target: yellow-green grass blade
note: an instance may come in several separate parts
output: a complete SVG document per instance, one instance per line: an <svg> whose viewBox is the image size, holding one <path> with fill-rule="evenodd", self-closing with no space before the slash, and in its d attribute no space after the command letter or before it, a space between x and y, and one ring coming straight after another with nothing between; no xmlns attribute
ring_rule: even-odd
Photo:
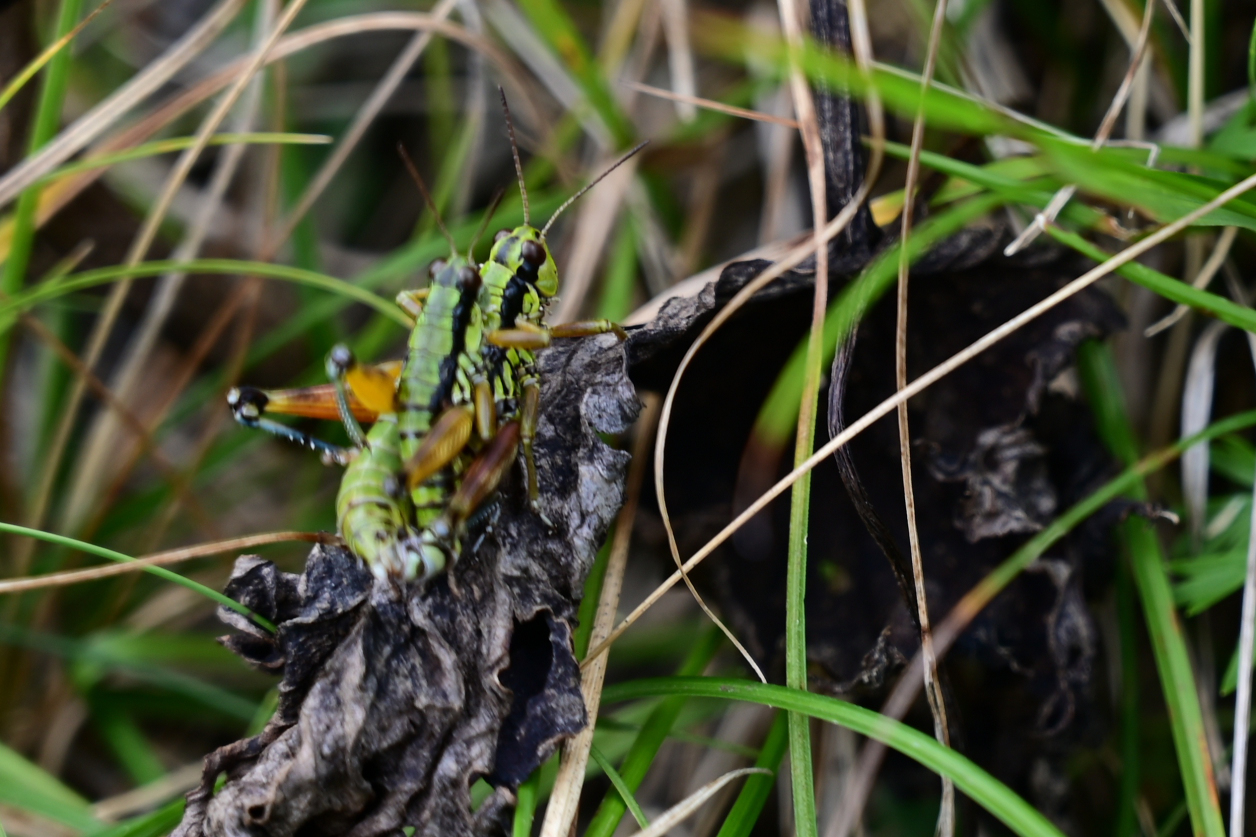
<svg viewBox="0 0 1256 837"><path fill-rule="evenodd" d="M629 146L634 136L633 126L621 109L588 46L574 22L558 0L520 0L519 5L531 21L538 34L547 41L550 48L568 69L581 88L589 103L620 147Z"/></svg>
<svg viewBox="0 0 1256 837"><path fill-rule="evenodd" d="M1122 524L1121 535L1141 602L1168 711L1182 781L1194 832L1209 837L1221 837L1225 834L1207 742L1196 683L1159 542L1149 522L1135 516ZM1096 415L1096 425L1100 435L1117 458L1129 465L1136 460L1138 446L1125 411L1118 375L1108 349L1092 340L1080 347L1079 368L1087 396ZM1146 489L1140 478L1129 487L1128 493L1136 499L1146 499Z"/></svg>
<svg viewBox="0 0 1256 837"><path fill-rule="evenodd" d="M196 141L196 137L175 137L147 143L120 151L86 158L62 166L39 179L36 183L43 184L71 175L134 160L156 156L186 149ZM212 135L207 144L216 146L240 144L273 145L318 145L331 143L331 136L316 134L281 132L254 132L250 133L223 133Z"/></svg>
<svg viewBox="0 0 1256 837"><path fill-rule="evenodd" d="M36 215L41 189L40 184L31 184L18 198L7 258L0 272L0 292L12 297L24 287L36 226ZM50 58L37 106L28 143L28 153L33 155L56 135L68 85L71 53L62 48ZM63 38L72 31L81 15L82 0L62 0L59 6L53 39ZM10 339L7 333L12 321L12 317L0 316L0 392L4 387L4 375Z"/></svg>
<svg viewBox="0 0 1256 837"><path fill-rule="evenodd" d="M13 807L79 830L87 830L99 826L99 821L92 815L88 802L56 778L12 749L0 743L0 802Z"/></svg>
<svg viewBox="0 0 1256 837"><path fill-rule="evenodd" d="M1116 273L1154 292L1172 302L1186 305L1244 330L1256 333L1256 311L1238 304L1224 297L1199 289L1138 262L1132 261L1117 268ZM1078 235L1055 226L1048 226L1047 231L1053 238L1098 262L1105 261L1113 256Z"/></svg>
<svg viewBox="0 0 1256 837"><path fill-rule="evenodd" d="M255 261L224 259L199 259L184 262L166 261L150 261L131 266L112 266L70 275L48 287L40 285L0 303L0 316L27 310L36 305L69 294L128 278L150 277L168 273L256 275L320 289L368 306L408 330L412 324L394 303L350 282L304 269Z"/></svg>

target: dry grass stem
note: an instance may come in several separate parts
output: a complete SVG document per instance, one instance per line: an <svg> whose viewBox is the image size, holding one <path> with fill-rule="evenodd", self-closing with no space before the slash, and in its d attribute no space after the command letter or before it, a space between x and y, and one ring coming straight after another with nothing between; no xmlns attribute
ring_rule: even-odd
<svg viewBox="0 0 1256 837"><path fill-rule="evenodd" d="M280 224L265 252L269 254L264 260L268 260L288 238L329 184L408 73L421 56L433 38L433 30L418 30L394 61L355 114L352 121L332 153L320 166L308 183L288 215ZM441 0L429 13L434 20L445 20L457 5L457 0Z"/></svg>
<svg viewBox="0 0 1256 837"><path fill-rule="evenodd" d="M307 27L280 40L267 57L267 63L275 63L318 45L341 38L383 31L409 30L430 31L457 42L488 57L499 68L502 80L518 95L518 108L527 114L534 124L543 124L538 107L528 86L522 82L524 72L513 59L490 41L446 20L437 19L428 14L405 12L380 12L341 18ZM246 55L166 101L136 123L94 147L93 153L102 154L124 150L138 145L231 83L244 68L248 60ZM106 172L97 168L57 181L42 192L37 215L37 226L41 226ZM8 243L5 229L11 227L10 220L7 226L0 222L0 258L7 254ZM72 152L51 163L51 171L71 156Z"/></svg>
<svg viewBox="0 0 1256 837"><path fill-rule="evenodd" d="M123 428L135 436L140 452L151 454L154 465L168 481L174 491L186 505L200 527L211 536L215 536L216 527L211 517L196 498L187 491L181 480L178 468L161 450L153 437L149 427L94 374L71 349L37 318L27 313L21 313L19 319L23 326L57 355L76 376L85 381L86 385L105 407L117 416Z"/></svg>
<svg viewBox="0 0 1256 837"><path fill-rule="evenodd" d="M151 365L151 355L186 279L186 273L165 274L158 279L155 291L124 351L113 379L113 389L121 403L133 403L145 387L144 383ZM247 146L236 144L227 147L216 162L208 187L204 190L191 223L171 256L174 262L191 261L197 257L247 150ZM117 439L120 429L116 415L104 414L94 421L85 440L78 464L75 486L82 489L98 485L117 458ZM261 102L261 77L254 77L247 88L231 129L232 133L245 133L253 129ZM254 24L253 48L261 48L273 25L273 14L258 14ZM178 502L185 504L188 494L185 489ZM270 10L274 4L267 4L260 8ZM84 499L71 492L71 499Z"/></svg>
<svg viewBox="0 0 1256 837"><path fill-rule="evenodd" d="M291 0L260 48L251 56L226 93L218 102L199 127L192 145L183 151L167 178L161 194L149 210L125 260L126 266L134 266L145 258L174 199L213 133L217 131L230 110L243 94L254 75L265 65L267 56L308 0ZM114 284L88 339L83 361L88 368L96 368L133 280L127 277ZM66 530L73 530L86 511L96 485L89 470L79 468L63 515ZM56 474L85 391L83 383L77 383L68 395L57 434L58 445L52 449L47 472ZM39 528L47 498L40 498L32 528ZM90 463L94 457L89 449L82 462Z"/></svg>
<svg viewBox="0 0 1256 837"><path fill-rule="evenodd" d="M93 815L107 822L113 822L148 811L161 804L192 789L199 783L204 766L201 760L171 770L159 779L131 790L94 803L91 808Z"/></svg>
<svg viewBox="0 0 1256 837"><path fill-rule="evenodd" d="M589 645L601 643L612 629L621 594L631 537L646 468L647 454L657 424L659 403L656 395L648 393L643 395L644 408L638 421L627 482L625 503L617 518L596 613L590 635ZM604 651L595 656L588 655L581 663L583 696L590 722L583 731L563 744L560 765L541 830L542 837L563 837L573 828L590 751L609 654Z"/></svg>
<svg viewBox="0 0 1256 837"><path fill-rule="evenodd" d="M253 535L159 552L123 563L111 564L79 570L59 572L26 578L0 580L0 595L71 585L140 571L147 567L167 565L282 542L335 543L339 540L335 535L289 531Z"/></svg>
<svg viewBox="0 0 1256 837"><path fill-rule="evenodd" d="M796 120L762 112L730 105L717 101L697 96L684 95L646 84L623 79L620 83L634 90L656 97L679 102L686 102L705 109L760 122L775 124L797 129L800 125Z"/></svg>
<svg viewBox="0 0 1256 837"><path fill-rule="evenodd" d="M697 811L703 805L729 783L739 778L754 774L772 775L771 771L761 768L744 768L729 772L708 784L701 789L665 811L647 828L635 833L632 837L661 837L674 829L682 822Z"/></svg>
<svg viewBox="0 0 1256 837"><path fill-rule="evenodd" d="M673 90L676 95L676 112L682 122L689 122L696 118L696 108L693 102L697 89L693 56L688 27L689 17L686 0L657 0L661 13L662 28L667 42L669 65Z"/></svg>
<svg viewBox="0 0 1256 837"><path fill-rule="evenodd" d="M667 535L669 548L678 570L629 615L599 647L607 646L679 580L683 577L692 589L686 574L697 562L692 559L682 564L666 501L664 483L666 438L675 397L684 373L699 350L722 325L747 303L756 292L798 265L813 251L814 244L800 243L781 256L780 260L747 283L711 320L687 350L674 374L663 403L654 453L654 478L660 513ZM883 155L881 141L872 143L873 153L864 182L848 204L824 227L821 237L825 250L828 242L848 225L867 197L879 173ZM871 52L866 27L856 34L857 27L852 22L852 38L857 61L865 73L871 62ZM884 138L884 122L879 100L873 98L868 101L869 121L875 139ZM744 513L720 534L727 537L754 514ZM732 640L762 680L767 682L762 673L738 641Z"/></svg>
<svg viewBox="0 0 1256 837"><path fill-rule="evenodd" d="M1211 254L1191 283L1197 290L1206 288L1223 264L1236 237L1237 227L1226 227L1218 238ZM1144 337L1150 338L1174 325L1190 310L1189 306L1177 305L1170 314L1145 329Z"/></svg>
<svg viewBox="0 0 1256 837"><path fill-rule="evenodd" d="M1117 119L1129 96L1143 64L1148 44L1155 3L1147 1L1137 40L1127 70L1098 130L1091 142L1091 148L1096 151L1108 141ZM1004 249L1004 255L1010 256L1024 249L1043 232L1048 224L1053 223L1077 189L1075 185L1067 185L1057 192L1044 210L1036 215L1032 223Z"/></svg>
<svg viewBox="0 0 1256 837"><path fill-rule="evenodd" d="M244 4L244 0L222 0L160 57L39 150L35 155L28 157L0 178L0 207L7 205L29 186L80 151L141 101L164 85L206 48L231 22Z"/></svg>
<svg viewBox="0 0 1256 837"><path fill-rule="evenodd" d="M791 486L802 474L812 469L901 403L910 399L1045 312L1185 229L1200 218L1238 196L1256 187L1256 174L1227 189L1212 200L1118 253L990 332L916 379L904 389L886 399L825 444L803 463L775 484L681 565L684 572L689 572L753 517ZM617 638L682 578L680 569L662 583L615 628L604 643L590 653L600 652ZM655 451L655 476L662 509L662 445L665 440L665 424L678 379L697 344L696 341L678 371L664 404ZM707 328L724 321L721 317L732 305L731 301ZM665 525L669 527L669 539L675 555L677 550L670 529L670 523L665 517ZM764 274L775 273L770 278L778 277L778 264ZM942 645L935 632L935 646ZM840 214L829 227L843 218Z"/></svg>
<svg viewBox="0 0 1256 837"><path fill-rule="evenodd" d="M940 686L928 609L922 557L917 526L914 488L912 476L911 443L907 401L897 404L898 431L903 490L922 656L924 663L924 677L927 700L933 718L935 738L944 746L950 746L950 734L944 694ZM942 28L945 21L946 0L936 0L920 88L920 101L914 122L904 190L898 270L895 346L895 373L896 389L901 391L907 387L907 329L909 286L908 242L913 218L920 154L924 139L924 98L934 75ZM954 782L948 777L943 777L941 801L936 828L939 837L952 837L955 826Z"/></svg>
<svg viewBox="0 0 1256 837"><path fill-rule="evenodd" d="M580 207L575 224L574 244L563 273L563 292L553 315L553 322L563 323L577 319L592 285L598 263L611 238L615 222L625 202L625 195L632 184L640 157L635 155L605 177L595 190L591 191ZM602 158L594 170L603 172L613 161Z"/></svg>

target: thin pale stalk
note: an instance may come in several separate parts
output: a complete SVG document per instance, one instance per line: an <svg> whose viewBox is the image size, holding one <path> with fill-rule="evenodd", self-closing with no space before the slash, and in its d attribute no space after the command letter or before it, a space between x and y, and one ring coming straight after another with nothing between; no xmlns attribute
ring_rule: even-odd
<svg viewBox="0 0 1256 837"><path fill-rule="evenodd" d="M123 263L130 268L141 262L151 246L171 204L212 135L244 92L253 77L265 64L267 56L308 0L290 0L282 15L259 50L253 54L228 91L218 102L199 127L194 144L182 153L167 178L161 194L147 215ZM122 279L113 287L102 311L94 325L84 353L84 364L93 369L98 363L133 280L128 277ZM46 473L55 473L66 450L70 434L85 392L84 386L80 383L73 387L68 397L57 433L57 444L52 449ZM64 515L65 528L73 529L77 522L77 515L84 511L83 494L81 489L73 495ZM30 516L37 526L42 520L49 500L51 481L45 480L49 490L39 496Z"/></svg>
<svg viewBox="0 0 1256 837"><path fill-rule="evenodd" d="M1202 147L1204 138L1203 118L1205 103L1205 30L1206 8L1205 0L1190 0L1190 27L1187 92L1188 98L1188 111L1192 147Z"/></svg>
<svg viewBox="0 0 1256 837"><path fill-rule="evenodd" d="M1098 130L1091 142L1091 148L1096 151L1107 142L1122 108L1129 97L1143 65L1148 45L1155 4L1154 0L1147 0L1141 26L1135 43L1131 45L1132 56L1127 70ZM1076 191L1076 185L1071 184L1065 186L1058 191L1046 208L1035 216L1034 221L1004 249L1004 254L1010 256L1025 248L1055 220Z"/></svg>
<svg viewBox="0 0 1256 837"><path fill-rule="evenodd" d="M486 56L499 68L503 82L516 91L518 102L539 123L538 109L528 86L519 82L523 71L513 59L490 41L446 20L437 20L426 14L409 12L379 12L336 19L308 27L282 39L267 58L267 63L274 63L317 45L340 38L381 31L429 30L455 41ZM240 74L250 57L245 56L188 89L174 96L147 116L98 145L96 152L120 150L142 142L227 86ZM83 174L50 190L39 206L37 222L40 226L101 176L103 170ZM49 159L40 161L36 177L44 177L68 160L79 148L58 148L42 151L40 157L48 155ZM5 256L5 243L0 236L0 259Z"/></svg>
<svg viewBox="0 0 1256 837"><path fill-rule="evenodd" d="M1202 290L1206 288L1223 264L1237 235L1237 227L1226 227L1218 238L1211 254L1191 283L1192 287ZM1170 314L1145 329L1143 336L1149 338L1174 325L1189 311L1190 307L1184 304L1178 304Z"/></svg>
<svg viewBox="0 0 1256 837"><path fill-rule="evenodd" d="M433 30L417 31L393 62L359 109L335 149L310 180L288 215L280 224L268 249L273 252L287 240L295 228L326 188L365 133L432 40ZM445 20L457 4L457 0L442 0L429 12L433 20Z"/></svg>
<svg viewBox="0 0 1256 837"><path fill-rule="evenodd" d="M231 22L246 0L221 0L200 21L162 55L115 92L94 107L40 150L39 154L28 157L0 178L0 207L5 206L26 188L83 149L142 100L163 86L207 47Z"/></svg>
<svg viewBox="0 0 1256 837"><path fill-rule="evenodd" d="M621 594L633 526L647 462L647 455L657 421L659 406L657 396L647 394L644 409L639 421L626 487L626 501L618 516L590 639L591 644L602 642L612 629ZM574 823L590 751L608 657L604 650L594 658L586 658L582 673L581 687L590 723L581 733L564 743L560 765L541 830L542 837L567 835Z"/></svg>
<svg viewBox="0 0 1256 837"><path fill-rule="evenodd" d="M11 295L21 290L24 285L36 227L35 219L41 190L37 184L31 184L21 193L15 213L9 253L0 276L0 292ZM48 70L39 98L28 142L28 157L37 154L56 134L67 89L71 56L67 50L56 54ZM54 32L56 37L65 38L72 33L81 11L82 0L61 0ZM0 318L0 393L3 392L10 338L5 334L6 318Z"/></svg>
<svg viewBox="0 0 1256 837"><path fill-rule="evenodd" d="M621 79L620 84L648 95L673 101L689 103L701 108L755 121L775 124L797 129L799 125L797 120L731 105L702 97L686 95L642 83Z"/></svg>
<svg viewBox="0 0 1256 837"><path fill-rule="evenodd" d="M685 100L694 96L697 90L692 49L689 37L688 24L689 14L685 0L658 0L661 11L662 28L667 42L669 68L674 91L682 98L675 99L677 115L682 122L689 122L696 118L696 109L692 102Z"/></svg>
<svg viewBox="0 0 1256 837"><path fill-rule="evenodd" d="M1246 777L1252 698L1253 650L1256 645L1256 489L1252 501L1252 516L1250 522L1245 574L1241 611L1236 702L1231 769L1230 822L1230 837L1242 837L1244 828ZM1256 365L1256 336L1247 331L1246 335L1252 360ZM1247 300L1236 294L1238 303L1246 304Z"/></svg>
<svg viewBox="0 0 1256 837"><path fill-rule="evenodd" d="M0 595L71 585L136 572L152 566L164 566L193 559L235 552L260 546L283 542L334 543L339 539L333 535L292 531L260 534L165 551L136 558L128 562L84 569L52 573L26 578L0 581Z"/></svg>
<svg viewBox="0 0 1256 837"><path fill-rule="evenodd" d="M912 224L921 151L925 134L924 107L925 97L934 75L941 34L946 15L946 0L936 0L920 87L920 103L914 120L910 152L905 182L898 267L895 344L895 388L902 391L907 385L907 330L909 287L909 257L908 242ZM897 413L901 471L913 578L927 698L933 720L935 738L944 746L951 746L944 694L940 687L928 609L922 557L916 518L915 496L912 476L910 428L907 401L897 404ZM954 833L955 817L954 783L943 776L941 800L936 827L938 837L950 837Z"/></svg>
<svg viewBox="0 0 1256 837"><path fill-rule="evenodd" d="M731 781L742 777L754 775L771 775L771 771L755 767L733 770L714 780L685 799L660 814L650 826L636 833L633 837L661 837L669 832L694 813Z"/></svg>
<svg viewBox="0 0 1256 837"><path fill-rule="evenodd" d="M1186 228L1203 216L1256 186L1256 175L1252 175L1191 212L1118 253L990 332L919 377L905 388L886 399L825 444L803 463L776 483L682 564L683 572L691 571L751 518L760 512L799 478L902 403L910 399L1031 321ZM680 569L662 583L627 617L621 622L602 645L609 645L682 578ZM655 463L656 488L662 484L660 447L668 406L665 399L663 417L660 421L660 441L656 442ZM778 276L777 265L764 274ZM718 314L711 324L722 321ZM599 645L591 653L605 650ZM685 367L683 362L677 377Z"/></svg>
<svg viewBox="0 0 1256 837"><path fill-rule="evenodd" d="M184 272L173 272L160 277L142 317L126 346L111 382L118 399L124 403L132 403L144 386L144 379L151 364L151 355L188 275ZM232 144L216 160L210 181L202 195L194 217L172 255L174 261L192 261L199 254L209 229L244 158L245 145ZM90 501L86 495L103 480L106 471L117 463L118 421L114 414L105 413L96 419L87 434L69 497L70 519L75 519L74 508ZM248 83L230 131L241 135L253 129L261 102L262 77L258 74ZM259 3L256 7L251 49L260 49L274 24L271 3Z"/></svg>

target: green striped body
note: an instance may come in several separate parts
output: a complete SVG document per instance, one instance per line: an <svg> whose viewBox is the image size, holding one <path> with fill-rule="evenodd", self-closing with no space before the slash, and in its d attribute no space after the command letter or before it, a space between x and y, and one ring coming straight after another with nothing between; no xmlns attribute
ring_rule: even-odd
<svg viewBox="0 0 1256 837"><path fill-rule="evenodd" d="M482 283L478 303L483 315L485 335L498 330L515 328L521 323L542 326L546 309L558 288L557 268L537 229L527 224L510 231L499 233L488 259L481 268ZM535 377L535 354L530 350L492 346L486 343L483 349L484 368L492 384L500 415L511 417L517 413L520 382L527 377Z"/></svg>
<svg viewBox="0 0 1256 837"><path fill-rule="evenodd" d="M377 575L405 575L413 572L422 559L414 546L417 534L412 527L413 514L409 499L401 488L400 475L403 469L397 415L381 415L366 436L367 444L345 469L336 502L338 528L350 550L365 561Z"/></svg>
<svg viewBox="0 0 1256 837"><path fill-rule="evenodd" d="M476 300L480 285L479 272L464 258L456 256L442 264L438 263L422 311L411 334L397 392L400 449L403 461L412 457L437 418L451 405L471 403L471 378L481 362L479 353L482 340L481 315ZM467 457L463 456L448 468L415 487L411 493L416 525L424 529L441 513L454 489L458 475L467 465Z"/></svg>
<svg viewBox="0 0 1256 837"><path fill-rule="evenodd" d="M454 547L433 538L427 529L446 505L467 462L465 455L409 492L405 490L404 466L418 449L437 418L450 404L468 402L471 389L469 376L479 363L480 315L475 303L480 284L479 274L464 257L455 256L433 265L426 300L409 338L406 355L398 381L394 413L380 415L366 437L367 445L345 471L337 501L338 524L345 543L380 577L427 580L458 558ZM469 346L475 357L464 354Z"/></svg>

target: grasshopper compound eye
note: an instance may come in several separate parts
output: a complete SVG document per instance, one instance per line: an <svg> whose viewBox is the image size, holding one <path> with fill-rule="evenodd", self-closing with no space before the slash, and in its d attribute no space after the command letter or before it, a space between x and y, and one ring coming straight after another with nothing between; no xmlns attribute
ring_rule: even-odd
<svg viewBox="0 0 1256 837"><path fill-rule="evenodd" d="M441 259L437 259L430 264L428 270L428 274L429 278L434 278L439 272L445 268L446 264L445 260Z"/></svg>
<svg viewBox="0 0 1256 837"><path fill-rule="evenodd" d="M459 273L459 283L461 288L468 290L478 290L481 283L481 278L479 272L468 266L464 266Z"/></svg>
<svg viewBox="0 0 1256 837"><path fill-rule="evenodd" d="M546 262L546 251L544 245L532 240L527 240L523 242L521 249L521 255L524 261L536 268L538 268Z"/></svg>
<svg viewBox="0 0 1256 837"><path fill-rule="evenodd" d="M493 239L494 243L498 242L510 235L510 229L501 229L494 235Z"/></svg>

